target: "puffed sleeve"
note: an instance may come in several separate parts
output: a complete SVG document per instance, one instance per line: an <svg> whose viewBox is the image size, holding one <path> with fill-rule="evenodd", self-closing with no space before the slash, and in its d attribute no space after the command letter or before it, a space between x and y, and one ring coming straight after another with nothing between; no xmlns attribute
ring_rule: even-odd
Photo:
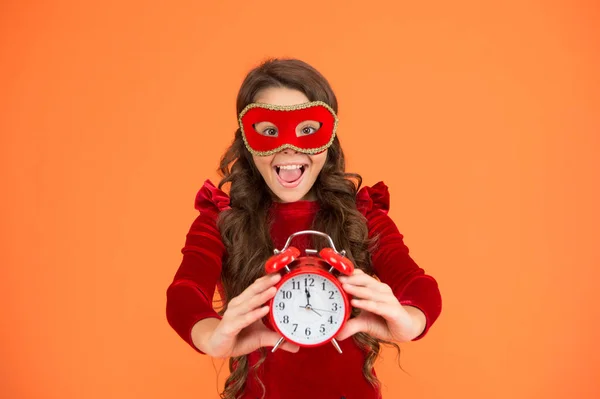
<svg viewBox="0 0 600 399"><path fill-rule="evenodd" d="M192 224L186 237L185 245L181 251L183 255L182 261L166 293L166 314L168 322L175 331L199 353L192 341L191 334L192 327L199 321L205 318L221 318L212 307L212 301L217 281L220 277L224 247L216 223L217 218L220 212L229 208L229 197L207 180L197 194L195 201L195 207L200 213Z"/></svg>
<svg viewBox="0 0 600 399"><path fill-rule="evenodd" d="M413 340L418 340L425 336L428 331L441 313L442 304L441 295L436 280L415 263L409 254L409 250L403 241L403 237L395 224L388 215L390 200L388 188L382 181L371 187L363 187L357 194L357 209L366 217L370 237L378 236L377 246L372 254L372 261L375 272L379 279L390 286L401 304L413 306L420 309L426 317L426 326L422 334Z"/></svg>

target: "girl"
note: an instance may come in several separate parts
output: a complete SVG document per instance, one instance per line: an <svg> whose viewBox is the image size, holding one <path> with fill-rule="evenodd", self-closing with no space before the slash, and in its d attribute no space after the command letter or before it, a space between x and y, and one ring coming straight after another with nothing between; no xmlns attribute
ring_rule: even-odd
<svg viewBox="0 0 600 399"><path fill-rule="evenodd" d="M436 281L413 261L394 222L387 215L390 200L387 187L382 183L360 189L362 178L356 174L346 173L344 157L337 134L337 100L327 80L316 70L302 61L290 59L266 61L247 75L237 97L238 127L232 144L221 158L220 171L223 178L217 187L207 180L196 196L195 207L200 213L190 228L183 250L183 260L167 293L167 318L173 329L198 352L219 358L229 357L231 374L221 395L225 399L285 398L364 399L381 398L379 383L373 367L382 343L394 344L421 339L441 313L441 298ZM280 337L269 324L267 303L275 294L275 285L281 278L279 274L265 275L264 264L276 248L282 248L291 233L310 229L326 232L338 248L345 249L356 268L353 275L339 278L345 291L352 297L353 315L336 337L343 352L340 356L332 345L301 349L292 343L285 343L274 354L264 348L274 346ZM319 249L325 245L316 236L302 235L293 244L302 251L307 248ZM214 311L212 303L216 285L224 304L220 312ZM229 196L220 190L230 182Z"/></svg>

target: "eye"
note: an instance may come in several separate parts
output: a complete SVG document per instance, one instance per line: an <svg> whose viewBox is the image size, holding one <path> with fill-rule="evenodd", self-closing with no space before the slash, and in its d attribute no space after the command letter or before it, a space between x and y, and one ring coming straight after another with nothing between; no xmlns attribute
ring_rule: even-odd
<svg viewBox="0 0 600 399"><path fill-rule="evenodd" d="M304 136L313 134L317 132L320 128L322 124L320 122L314 121L306 121L298 125L297 130L297 136Z"/></svg>
<svg viewBox="0 0 600 399"><path fill-rule="evenodd" d="M278 135L278 131L277 127L273 124L269 122L261 122L253 124L253 126L256 132L264 136L271 137L277 137Z"/></svg>
<svg viewBox="0 0 600 399"><path fill-rule="evenodd" d="M264 130L263 130L262 134L266 135L267 136L277 136L277 130L274 128L268 128Z"/></svg>
<svg viewBox="0 0 600 399"><path fill-rule="evenodd" d="M307 126L302 129L302 134L307 135L311 134L317 131L318 130L311 126Z"/></svg>

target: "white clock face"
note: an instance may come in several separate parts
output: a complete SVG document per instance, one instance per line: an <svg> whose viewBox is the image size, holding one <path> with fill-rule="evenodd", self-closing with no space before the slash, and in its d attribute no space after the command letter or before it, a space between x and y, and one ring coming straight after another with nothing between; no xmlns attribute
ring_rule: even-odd
<svg viewBox="0 0 600 399"><path fill-rule="evenodd" d="M305 273L293 277L282 284L273 300L273 320L286 339L305 345L315 345L327 341L333 337L343 323L346 310L342 292L327 278L317 274Z"/></svg>

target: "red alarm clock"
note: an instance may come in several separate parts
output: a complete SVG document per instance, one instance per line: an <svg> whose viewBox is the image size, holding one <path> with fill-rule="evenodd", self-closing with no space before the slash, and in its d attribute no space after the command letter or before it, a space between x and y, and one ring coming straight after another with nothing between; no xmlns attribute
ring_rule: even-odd
<svg viewBox="0 0 600 399"><path fill-rule="evenodd" d="M274 251L275 255L266 262L265 267L267 273L286 271L276 287L277 292L270 302L270 320L272 325L282 336L273 348L272 353L286 340L302 347L315 347L331 342L340 354L342 351L334 337L340 330L349 318L351 311L348 298L334 272L346 275L352 274L355 265L345 256L345 251L337 252L330 236L318 231L307 230L294 233L288 239L283 249ZM298 249L289 245L293 238L305 234L317 235L328 239L330 246L318 251L307 248L305 256L301 256Z"/></svg>

